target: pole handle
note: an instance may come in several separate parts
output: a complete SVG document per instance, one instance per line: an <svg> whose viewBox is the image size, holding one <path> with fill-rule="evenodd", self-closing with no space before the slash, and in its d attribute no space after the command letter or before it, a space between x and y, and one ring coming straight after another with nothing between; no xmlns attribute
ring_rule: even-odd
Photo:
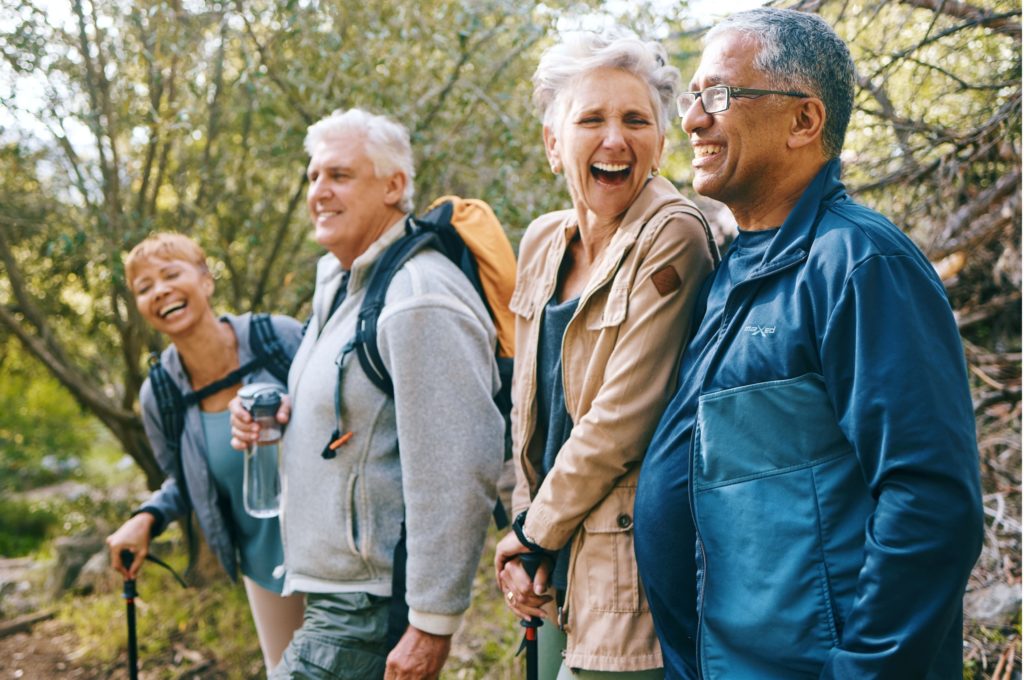
<svg viewBox="0 0 1024 680"><path fill-rule="evenodd" d="M134 560L134 554L131 550L127 549L120 550L120 556L122 563L126 570L130 570L132 564Z"/></svg>
<svg viewBox="0 0 1024 680"><path fill-rule="evenodd" d="M531 580L535 577L537 571L545 558L545 556L539 553L524 553L519 555L520 561ZM530 633L530 629L534 629L544 624L539 617L532 617L529 621L523 621L522 625L527 628L527 637L531 639Z"/></svg>

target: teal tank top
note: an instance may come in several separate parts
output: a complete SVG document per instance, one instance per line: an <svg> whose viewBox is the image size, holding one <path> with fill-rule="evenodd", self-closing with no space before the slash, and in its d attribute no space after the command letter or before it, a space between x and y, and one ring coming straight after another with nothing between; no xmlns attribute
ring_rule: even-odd
<svg viewBox="0 0 1024 680"><path fill-rule="evenodd" d="M283 577L274 579L273 573L276 567L283 563L283 550L278 518L254 518L245 512L243 502L243 481L244 453L230 447L230 413L226 411L201 413L210 472L227 519L231 526L231 531L238 552L241 572L265 589L280 594L283 588Z"/></svg>

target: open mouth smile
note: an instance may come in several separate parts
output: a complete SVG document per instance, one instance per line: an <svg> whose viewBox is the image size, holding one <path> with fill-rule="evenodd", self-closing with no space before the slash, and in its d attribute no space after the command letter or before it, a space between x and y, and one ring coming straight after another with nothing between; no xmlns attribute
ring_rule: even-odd
<svg viewBox="0 0 1024 680"><path fill-rule="evenodd" d="M694 146L694 154L697 159L705 158L716 155L722 151L724 147L714 144L702 144Z"/></svg>
<svg viewBox="0 0 1024 680"><path fill-rule="evenodd" d="M163 319L167 318L172 314L183 309L188 305L185 301L176 301L178 302L171 303L163 307L158 310L158 316Z"/></svg>
<svg viewBox="0 0 1024 680"><path fill-rule="evenodd" d="M613 185L618 185L627 181L631 174L632 170L632 166L624 163L607 163L599 162L591 165L590 170L591 174L599 183Z"/></svg>

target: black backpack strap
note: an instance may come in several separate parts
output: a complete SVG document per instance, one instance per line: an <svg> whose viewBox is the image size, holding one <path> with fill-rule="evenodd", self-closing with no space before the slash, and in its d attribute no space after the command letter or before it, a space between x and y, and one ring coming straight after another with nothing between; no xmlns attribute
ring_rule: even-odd
<svg viewBox="0 0 1024 680"><path fill-rule="evenodd" d="M266 361L266 357L258 357L251 360L244 365L234 370L227 375L193 392L183 395L181 399L184 407L195 405L213 394L238 383L251 372L263 366Z"/></svg>
<svg viewBox="0 0 1024 680"><path fill-rule="evenodd" d="M152 390L156 399L163 433L169 447L176 451L180 450L180 438L184 428L184 414L186 406L182 394L160 362L158 355L154 352L150 355L149 364L149 377Z"/></svg>
<svg viewBox="0 0 1024 680"><path fill-rule="evenodd" d="M270 315L263 313L252 315L250 321L250 333L249 337L250 349L255 356L263 359L263 366L269 371L283 384L287 384L289 370L291 363L291 358L285 350L273 326Z"/></svg>
<svg viewBox="0 0 1024 680"><path fill-rule="evenodd" d="M354 347L361 366L369 379L388 396L394 396L394 387L380 353L377 341L377 323L383 308L388 288L397 271L415 254L437 242L437 236L431 231L414 230L390 246L381 257L373 272L360 308L354 341Z"/></svg>
<svg viewBox="0 0 1024 680"><path fill-rule="evenodd" d="M152 352L149 361L149 379L157 404L161 422L161 428L168 448L175 462L174 476L185 506L184 521L188 551L188 565L186 571L186 577L193 571L198 557L198 542L193 529L191 500L184 471L181 449L181 439L185 425L186 400L161 363L158 353Z"/></svg>
<svg viewBox="0 0 1024 680"><path fill-rule="evenodd" d="M253 359L221 378L195 391L180 397L183 407L195 405L215 393L239 383L247 375L261 368L267 368L281 383L286 384L291 360L280 341L267 314L255 314L251 316L249 341Z"/></svg>
<svg viewBox="0 0 1024 680"><path fill-rule="evenodd" d="M470 282L491 318L495 318L490 302L481 282L479 275L478 266L475 258L451 222L454 211L452 201L446 201L436 206L422 217L415 221L422 228L437 233L437 241L435 246L445 254L464 274Z"/></svg>

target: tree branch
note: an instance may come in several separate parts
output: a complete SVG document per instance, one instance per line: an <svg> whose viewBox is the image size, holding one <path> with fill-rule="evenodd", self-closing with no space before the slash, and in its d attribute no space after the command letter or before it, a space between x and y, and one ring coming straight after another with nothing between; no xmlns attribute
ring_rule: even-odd
<svg viewBox="0 0 1024 680"><path fill-rule="evenodd" d="M993 206L1015 193L1020 196L1021 170L1019 167L1001 177L993 185L981 192L974 198L954 212L947 220L945 226L937 240L940 244L955 245L949 252L962 248L962 242L954 243L954 238L958 235L965 235L962 240L966 240L978 229L972 229L972 225L984 216L998 216L999 210L993 210ZM943 256L948 253L941 254L938 248L935 256Z"/></svg>
<svg viewBox="0 0 1024 680"><path fill-rule="evenodd" d="M270 61L265 46L259 41L249 20L245 13L242 0L236 0L236 6L246 28L247 33L259 53L261 63L267 68L267 73L271 80L288 98L290 105L300 113L307 126L314 122L314 117L303 107L300 97L296 91L280 78Z"/></svg>
<svg viewBox="0 0 1024 680"><path fill-rule="evenodd" d="M991 23L991 21L1009 18L1018 17L1020 12L1007 12L984 18L971 19L928 36L914 45L889 55L887 62L881 65L871 77L874 78L898 63L904 58L930 44L966 29ZM1017 34L1020 40L1020 28L1018 23Z"/></svg>
<svg viewBox="0 0 1024 680"><path fill-rule="evenodd" d="M267 256L257 284L255 292L251 300L251 306L255 309L259 308L263 301L271 272L281 252L294 213L305 193L305 177L304 174L297 184L296 188L290 200L286 211L282 215L274 239L273 244Z"/></svg>
<svg viewBox="0 0 1024 680"><path fill-rule="evenodd" d="M1011 13L995 14L989 10L956 0L897 0L902 4L931 11L964 20L969 20L988 27L999 33L1021 40L1021 21L1015 21L1013 16L1019 16Z"/></svg>
<svg viewBox="0 0 1024 680"><path fill-rule="evenodd" d="M856 77L858 85L875 99L881 108L881 116L893 124L893 131L897 138L901 152L902 171L911 173L919 167L913 154L906 123L910 123L896 112L895 107L883 86L875 83L869 78L857 72Z"/></svg>
<svg viewBox="0 0 1024 680"><path fill-rule="evenodd" d="M4 305L0 305L0 322L18 337L24 347L48 368L53 375L65 386L82 406L92 411L103 420L124 423L138 420L134 412L116 407L102 391L93 388L88 380L83 377L68 363L62 358L53 353L42 339L27 332L12 310Z"/></svg>

